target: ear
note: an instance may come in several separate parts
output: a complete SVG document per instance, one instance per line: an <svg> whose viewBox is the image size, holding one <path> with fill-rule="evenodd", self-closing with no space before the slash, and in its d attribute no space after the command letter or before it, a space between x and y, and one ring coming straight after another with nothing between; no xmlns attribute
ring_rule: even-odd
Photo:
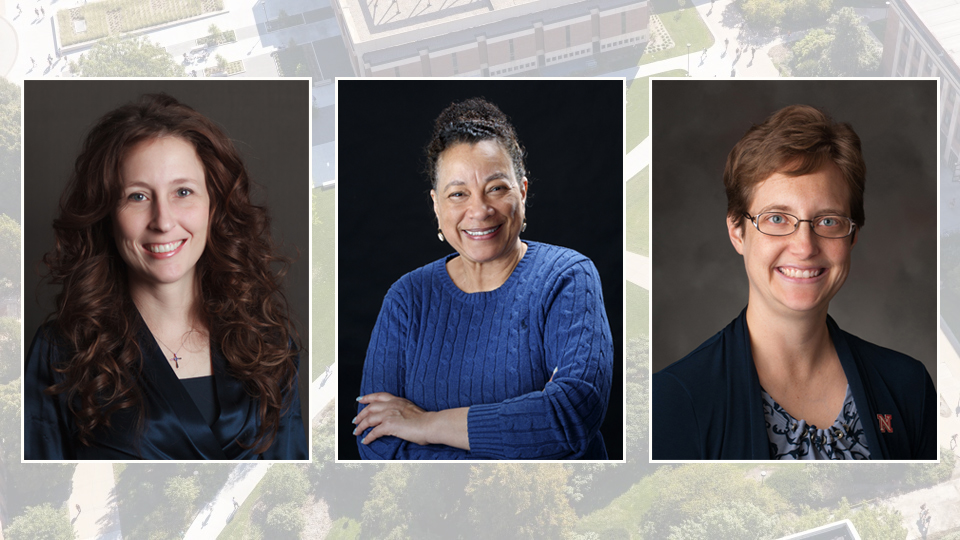
<svg viewBox="0 0 960 540"><path fill-rule="evenodd" d="M528 181L525 176L520 180L519 184L521 195L521 201L525 204L527 193Z"/></svg>
<svg viewBox="0 0 960 540"><path fill-rule="evenodd" d="M433 201L433 208L438 222L439 224L439 215L437 199L436 190L432 189L431 188L430 195Z"/></svg>
<svg viewBox="0 0 960 540"><path fill-rule="evenodd" d="M743 237L745 225L742 221L739 226L735 224L732 218L728 216L726 222L727 220L728 235L731 242L736 251L743 256Z"/></svg>

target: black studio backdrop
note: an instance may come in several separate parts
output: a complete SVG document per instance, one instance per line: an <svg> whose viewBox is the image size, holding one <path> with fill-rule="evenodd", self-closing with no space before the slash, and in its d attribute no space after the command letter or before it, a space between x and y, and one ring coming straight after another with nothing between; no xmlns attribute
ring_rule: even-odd
<svg viewBox="0 0 960 540"><path fill-rule="evenodd" d="M337 89L338 321L339 402L338 413L338 460L359 459L355 438L351 434L367 345L383 299L390 286L404 274L454 252L437 238L424 150L431 137L434 120L450 102L481 96L496 104L510 117L527 152L528 189L527 212L528 228L521 238L573 248L589 257L598 268L615 349L613 386L607 416L601 429L611 459L623 459L623 139L623 80L339 80Z"/></svg>

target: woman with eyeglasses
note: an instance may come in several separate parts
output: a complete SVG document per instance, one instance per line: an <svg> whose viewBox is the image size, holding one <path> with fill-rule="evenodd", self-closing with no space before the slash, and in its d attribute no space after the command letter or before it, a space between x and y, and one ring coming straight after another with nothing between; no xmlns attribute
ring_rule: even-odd
<svg viewBox="0 0 960 540"><path fill-rule="evenodd" d="M744 260L749 286L748 305L734 321L691 353L653 376L653 460L786 459L936 459L936 391L923 365L913 358L862 340L841 330L828 314L829 303L842 286L849 272L851 254L865 219L863 204L865 168L859 138L849 125L836 123L814 107L795 105L777 111L764 122L750 129L729 154L723 178L728 201L727 226L730 241Z"/></svg>

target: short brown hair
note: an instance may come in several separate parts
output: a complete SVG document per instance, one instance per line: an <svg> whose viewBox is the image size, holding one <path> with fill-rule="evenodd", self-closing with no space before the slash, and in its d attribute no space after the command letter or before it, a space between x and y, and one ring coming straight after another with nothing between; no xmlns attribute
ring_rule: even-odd
<svg viewBox="0 0 960 540"><path fill-rule="evenodd" d="M850 216L859 230L865 222L863 199L865 184L865 164L862 156L860 139L848 123L835 123L826 113L807 105L791 105L776 111L761 124L752 126L734 147L728 156L723 178L728 202L727 215L737 226L741 225L755 186L777 172L794 177L814 173L831 161L838 167L848 187Z"/></svg>

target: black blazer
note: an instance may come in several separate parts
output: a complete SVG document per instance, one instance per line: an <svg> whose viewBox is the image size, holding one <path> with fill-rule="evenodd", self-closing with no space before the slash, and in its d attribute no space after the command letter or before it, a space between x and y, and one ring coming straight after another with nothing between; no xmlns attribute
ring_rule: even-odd
<svg viewBox="0 0 960 540"><path fill-rule="evenodd" d="M212 426L208 424L165 358L151 333L144 326L138 336L143 358L139 380L145 407L145 415L141 437L136 434L136 412L128 409L114 415L112 428L96 432L93 446L82 446L75 438L76 428L68 409L65 395L48 396L42 392L63 377L51 368L68 357L49 323L39 329L29 350L24 376L24 458L30 460L234 460L241 459L306 460L308 453L296 382L294 382L291 407L282 414L279 430L271 446L263 454L254 454L252 449L242 447L240 443L252 444L257 430L259 404L246 393L241 382L227 374L225 361L217 347L211 344L214 380L221 413Z"/></svg>
<svg viewBox="0 0 960 540"><path fill-rule="evenodd" d="M738 318L687 356L652 376L652 460L765 460L771 458L758 376L753 362L744 309ZM872 344L839 329L828 315L827 324L862 422L871 459L937 460L937 400L935 387L923 364L909 356Z"/></svg>

